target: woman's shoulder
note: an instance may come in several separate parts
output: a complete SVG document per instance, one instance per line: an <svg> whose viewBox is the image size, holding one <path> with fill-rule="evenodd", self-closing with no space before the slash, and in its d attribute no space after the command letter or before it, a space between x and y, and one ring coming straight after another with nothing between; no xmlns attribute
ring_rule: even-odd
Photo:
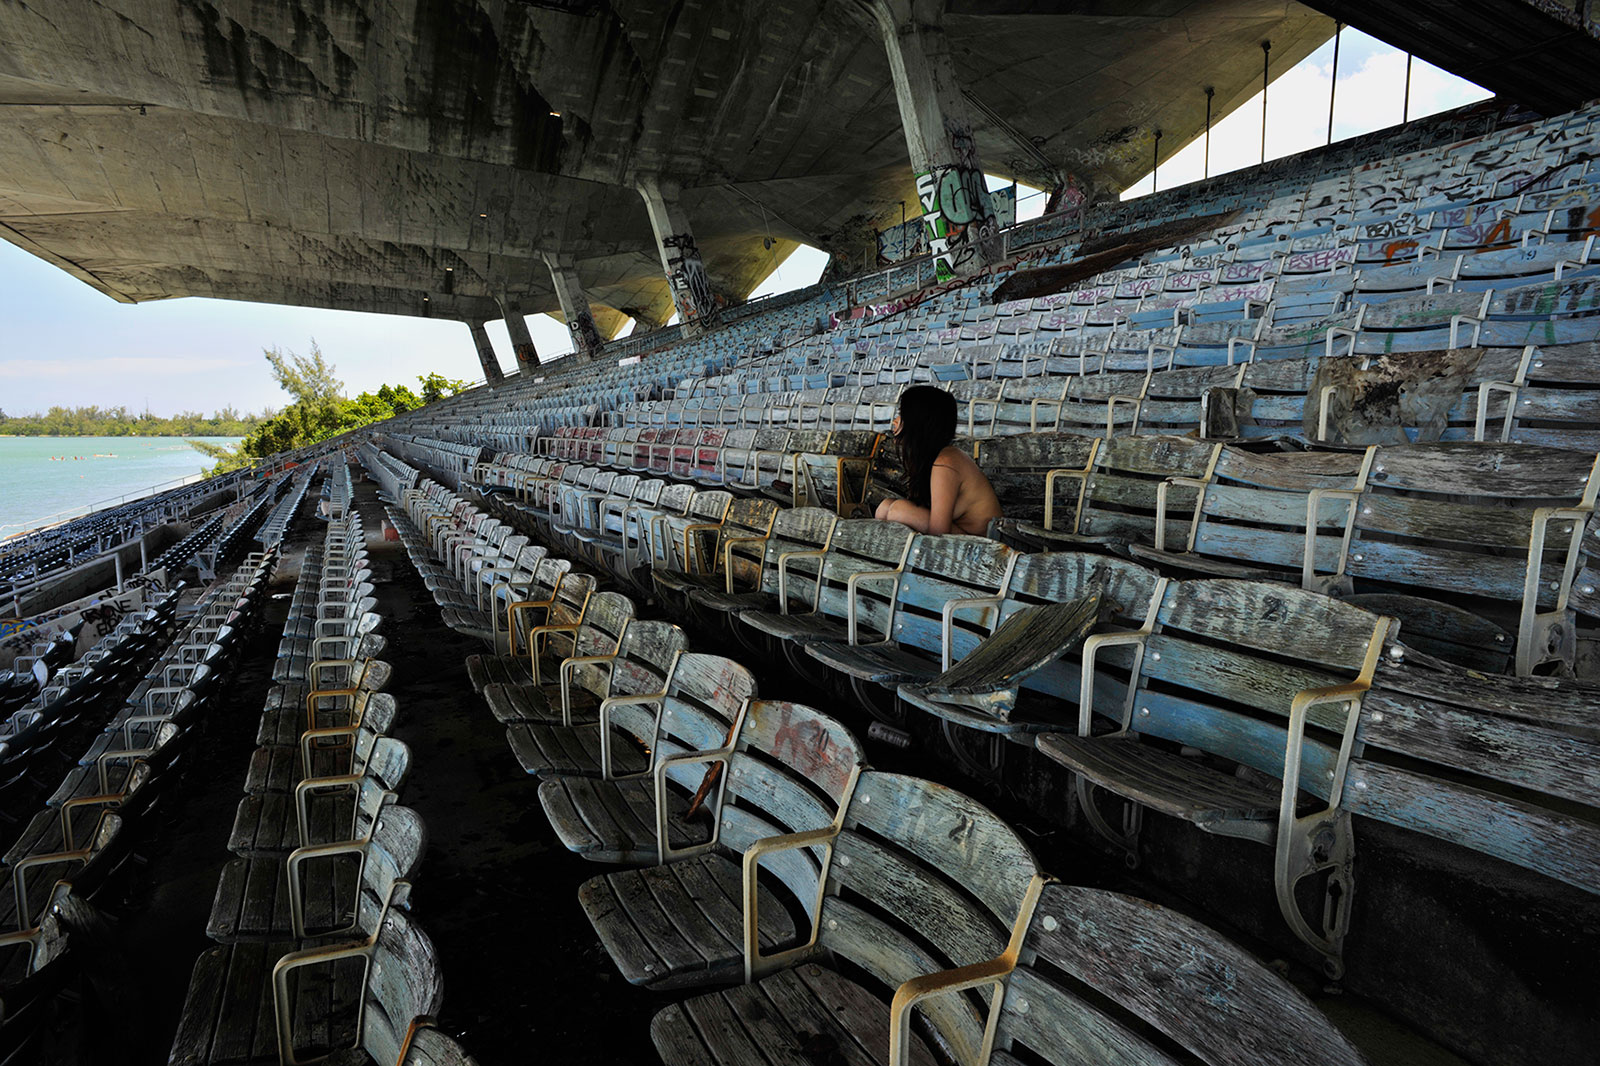
<svg viewBox="0 0 1600 1066"><path fill-rule="evenodd" d="M954 445L948 445L939 452L935 459L935 465L945 465L954 467L958 469L975 464L971 456L966 452Z"/></svg>

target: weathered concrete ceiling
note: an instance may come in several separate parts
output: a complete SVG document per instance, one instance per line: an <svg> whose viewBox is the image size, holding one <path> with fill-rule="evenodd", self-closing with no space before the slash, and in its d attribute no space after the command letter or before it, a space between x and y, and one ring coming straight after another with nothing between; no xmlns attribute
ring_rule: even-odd
<svg viewBox="0 0 1600 1066"><path fill-rule="evenodd" d="M713 285L740 296L801 240L828 247L894 221L916 200L884 51L858 0L722 1L520 0L44 0L0 3L0 233L121 300L198 295L464 318L499 318L495 295L512 291L531 312L557 308L542 252L570 254L593 302L665 318L672 307L636 181L645 174L678 181ZM1207 85L1214 85L1219 117L1259 85L1262 39L1271 38L1274 70L1286 69L1331 34L1330 19L1284 0L1077 0L1065 3L949 0L942 17L961 80L975 109L977 147L987 169L1041 185L1069 176L1087 190L1119 191L1147 170L1154 129L1173 152L1201 129Z"/></svg>

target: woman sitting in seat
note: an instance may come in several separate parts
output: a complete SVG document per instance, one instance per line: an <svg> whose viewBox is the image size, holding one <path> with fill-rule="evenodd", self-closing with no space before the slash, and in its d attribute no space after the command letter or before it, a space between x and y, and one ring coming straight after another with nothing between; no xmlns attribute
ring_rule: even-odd
<svg viewBox="0 0 1600 1066"><path fill-rule="evenodd" d="M877 519L899 522L921 532L933 534L958 533L985 535L991 521L1002 516L1002 507L989 481L970 456L949 444L954 439L957 420L957 402L948 392L934 386L914 386L902 392L891 430L899 445L907 486L907 498L884 500L874 513Z"/></svg>

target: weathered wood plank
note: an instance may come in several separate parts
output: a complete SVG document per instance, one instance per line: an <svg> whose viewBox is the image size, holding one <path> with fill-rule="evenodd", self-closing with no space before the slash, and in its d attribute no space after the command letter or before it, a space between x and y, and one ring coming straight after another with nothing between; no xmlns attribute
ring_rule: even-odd
<svg viewBox="0 0 1600 1066"><path fill-rule="evenodd" d="M1171 584L1159 615L1160 624L1223 643L1264 650L1289 659L1299 659L1340 670L1357 671L1363 659L1380 616L1329 597L1279 584L1221 579L1200 579Z"/></svg>
<svg viewBox="0 0 1600 1066"><path fill-rule="evenodd" d="M1498 795L1411 770L1363 759L1352 761L1343 804L1351 812L1431 835L1523 866L1591 892L1600 893L1600 841L1594 823L1529 802Z"/></svg>
<svg viewBox="0 0 1600 1066"><path fill-rule="evenodd" d="M1045 886L1027 942L1044 962L1062 969L1135 1014L1212 1066L1253 1066L1266 1062L1331 1066L1364 1066L1364 1057L1301 993L1226 939L1192 919L1153 904L1116 893L1059 884ZM1018 1011L1016 1001L1008 996L1001 1032L1007 1037L1039 1036L1051 1019L1046 1012L1032 1018ZM1103 1041L1121 1049L1120 1034Z"/></svg>

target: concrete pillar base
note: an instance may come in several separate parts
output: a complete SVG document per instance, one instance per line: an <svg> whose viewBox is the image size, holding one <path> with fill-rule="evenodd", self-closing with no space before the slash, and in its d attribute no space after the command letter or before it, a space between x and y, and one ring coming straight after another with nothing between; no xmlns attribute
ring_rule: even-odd
<svg viewBox="0 0 1600 1066"><path fill-rule="evenodd" d="M551 273L554 288L573 342L575 357L582 361L589 361L599 354L605 343L596 323L573 260L570 256L546 254L544 258Z"/></svg>

